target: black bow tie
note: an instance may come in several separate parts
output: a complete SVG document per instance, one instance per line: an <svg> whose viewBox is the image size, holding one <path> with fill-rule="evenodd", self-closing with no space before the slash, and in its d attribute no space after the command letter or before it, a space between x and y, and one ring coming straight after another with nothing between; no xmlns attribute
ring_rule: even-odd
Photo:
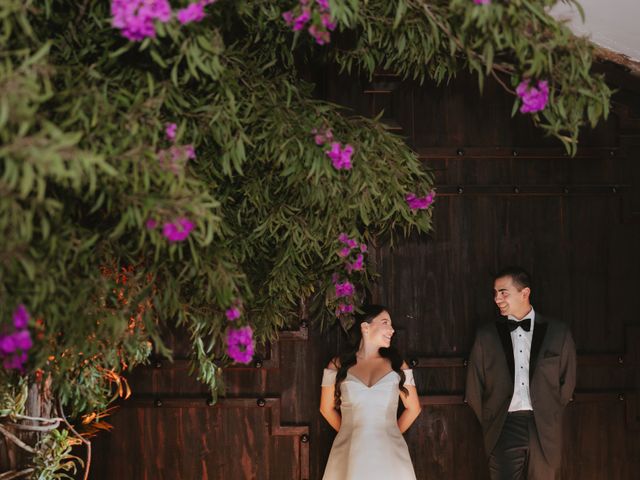
<svg viewBox="0 0 640 480"><path fill-rule="evenodd" d="M525 331L530 331L531 327L531 321L530 317L520 321L509 320L509 318L506 322L510 332L512 332L515 330L519 327L520 327Z"/></svg>

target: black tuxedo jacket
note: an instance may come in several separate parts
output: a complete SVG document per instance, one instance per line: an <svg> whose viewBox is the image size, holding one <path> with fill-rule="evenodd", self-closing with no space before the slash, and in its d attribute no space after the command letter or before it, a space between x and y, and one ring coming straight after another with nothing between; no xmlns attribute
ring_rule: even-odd
<svg viewBox="0 0 640 480"><path fill-rule="evenodd" d="M546 318L536 312L530 356L530 393L534 416L540 442L547 461L554 466L560 466L562 441L562 415L564 408L570 401L575 387L576 375L576 358L575 345L568 327L565 323ZM482 426L486 454L490 455L497 442L505 421L514 391L514 358L511 338L505 317L499 317L496 321L479 328L470 356L467 372L465 399L474 411Z"/></svg>

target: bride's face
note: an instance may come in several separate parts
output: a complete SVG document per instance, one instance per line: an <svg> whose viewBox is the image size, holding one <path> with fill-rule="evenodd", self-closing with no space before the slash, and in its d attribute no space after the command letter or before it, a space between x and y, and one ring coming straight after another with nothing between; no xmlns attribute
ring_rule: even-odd
<svg viewBox="0 0 640 480"><path fill-rule="evenodd" d="M391 341L394 331L389 313L384 311L372 319L370 323L365 322L362 324L363 332L363 338L377 346L387 348L390 346Z"/></svg>

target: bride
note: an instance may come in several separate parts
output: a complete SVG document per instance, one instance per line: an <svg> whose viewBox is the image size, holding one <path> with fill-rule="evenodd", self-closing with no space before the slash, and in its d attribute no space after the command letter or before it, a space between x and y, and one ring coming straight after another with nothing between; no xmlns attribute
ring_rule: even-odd
<svg viewBox="0 0 640 480"><path fill-rule="evenodd" d="M415 474L406 443L402 435L416 419L421 410L412 371L402 360L398 352L390 346L394 331L389 313L385 307L376 304L362 307L362 314L356 316L354 349L333 359L324 371L320 404L320 410L325 419L338 433L334 441L322 480L389 480L415 480ZM397 418L398 399L403 401L406 410Z"/></svg>

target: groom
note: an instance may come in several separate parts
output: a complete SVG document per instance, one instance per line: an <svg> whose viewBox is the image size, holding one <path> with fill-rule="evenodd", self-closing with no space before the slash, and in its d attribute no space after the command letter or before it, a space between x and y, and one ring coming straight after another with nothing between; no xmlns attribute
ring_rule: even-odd
<svg viewBox="0 0 640 480"><path fill-rule="evenodd" d="M567 325L535 312L530 302L531 286L529 273L519 267L508 267L494 277L494 300L500 311L500 316L496 321L479 328L469 359L466 384L466 401L474 411L482 426L485 449L489 457L489 469L492 480L553 480L561 464L562 413L572 396L575 385L576 354L573 340Z"/></svg>

